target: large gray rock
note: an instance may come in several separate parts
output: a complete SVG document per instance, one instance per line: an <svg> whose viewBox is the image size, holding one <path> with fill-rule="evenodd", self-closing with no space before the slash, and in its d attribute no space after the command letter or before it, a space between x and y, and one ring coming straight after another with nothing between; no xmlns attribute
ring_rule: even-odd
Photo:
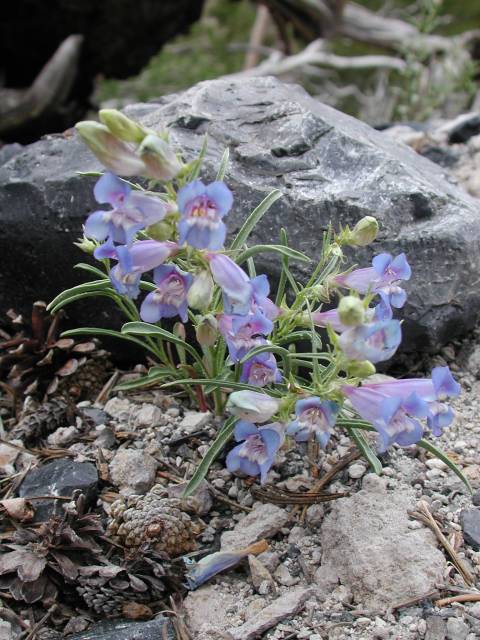
<svg viewBox="0 0 480 640"><path fill-rule="evenodd" d="M415 503L414 493L410 490L387 491L385 482L378 478L373 481L366 475L365 488L353 496L335 502L321 529L322 562L316 573L316 580L320 591L326 598L339 582L347 587L353 594L355 602L373 610L381 610L427 594L436 588L437 584L441 582L446 563L445 557L436 546L434 536L427 528L411 529L407 510L413 508Z"/></svg>
<svg viewBox="0 0 480 640"><path fill-rule="evenodd" d="M442 169L382 133L309 97L303 89L268 78L210 80L155 104L134 105L126 111L152 127L170 126L172 140L183 148L187 159L198 153L206 131L210 135L204 175L207 180L213 178L225 146L231 147L231 161L227 179L235 194L235 207L228 220L231 231L237 229L249 211L273 188L279 188L284 195L256 227L250 242L276 242L282 225L287 229L291 244L315 258L319 255L322 233L328 224L353 224L367 213L376 215L383 229L374 247L357 251L355 258L364 265L378 251L407 252L414 274L410 283L405 326L406 344L421 349L435 348L474 325L480 305L480 288L476 285L480 266L480 204L450 183ZM80 234L83 218L95 206L90 192L94 179L78 176L78 171L98 169L98 164L75 138L51 137L28 147L0 168L0 220L3 232L0 238L3 263L0 279L0 308L24 305L27 299L48 298L74 280L69 267L81 256L69 243ZM76 314L79 321L94 319L99 323L98 306L83 305ZM274 276L278 274L279 263L267 254L259 267ZM296 274L306 276L306 269Z"/></svg>

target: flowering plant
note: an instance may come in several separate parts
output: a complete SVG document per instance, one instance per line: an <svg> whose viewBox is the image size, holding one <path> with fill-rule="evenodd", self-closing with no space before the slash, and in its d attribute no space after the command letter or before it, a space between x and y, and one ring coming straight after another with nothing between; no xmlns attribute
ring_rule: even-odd
<svg viewBox="0 0 480 640"><path fill-rule="evenodd" d="M345 429L376 473L382 472L378 454L394 444L404 447L416 444L443 460L469 486L459 468L429 440L423 438L426 429L436 437L453 421L453 411L446 401L461 391L447 367L435 367L430 379L396 379L375 375L375 365L392 357L402 340L401 322L393 317L393 310L403 307L407 295L402 285L412 275L406 256L380 253L368 268L346 269L343 249L347 246L366 246L375 240L379 226L373 216L364 217L352 228L324 231L321 255L307 282L299 283L290 269L291 262L311 263L310 257L288 246L286 231L281 229L279 244L246 246L251 231L281 194L274 190L249 214L234 240L225 248L228 215L234 204L233 196L224 179L228 163L228 149L223 156L215 182L206 185L199 177L206 145L196 160L186 163L174 152L165 133L159 135L113 110L100 111L100 122L79 122L77 132L108 170L98 179L93 192L98 203L111 207L92 212L85 223L83 240L77 244L99 261L101 269L86 263L76 266L95 278L60 294L49 305L53 312L76 300L98 295L112 299L127 319L120 332L92 327L68 331L64 335L90 334L114 336L144 347L153 363L146 376L118 385L119 390L154 385L182 387L202 410L228 416L184 493L192 493L233 435L237 443L226 456L230 472L259 477L263 484L285 439L300 442L312 441L325 449L334 432ZM256 273L254 256L268 251L281 261L282 271L274 297L266 275ZM127 179L136 174L149 180L144 186ZM377 432L377 450L367 435L367 431Z"/></svg>

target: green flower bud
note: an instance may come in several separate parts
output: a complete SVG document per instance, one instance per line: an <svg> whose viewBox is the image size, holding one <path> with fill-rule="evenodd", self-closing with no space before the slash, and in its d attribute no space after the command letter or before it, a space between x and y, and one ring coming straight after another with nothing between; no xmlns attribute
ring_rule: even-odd
<svg viewBox="0 0 480 640"><path fill-rule="evenodd" d="M201 346L205 346L210 347L214 345L218 337L218 326L217 321L213 315L209 314L210 315L205 316L197 327L196 332L196 336L198 341Z"/></svg>
<svg viewBox="0 0 480 640"><path fill-rule="evenodd" d="M124 176L140 175L144 173L146 169L145 165L142 161L128 145L114 136L105 125L92 121L84 121L76 124L77 132L85 143L105 167L117 175Z"/></svg>
<svg viewBox="0 0 480 640"><path fill-rule="evenodd" d="M359 298L352 296L345 296L340 301L338 305L338 316L342 324L349 326L357 326L363 323L365 319L365 310L363 302Z"/></svg>
<svg viewBox="0 0 480 640"><path fill-rule="evenodd" d="M362 361L353 360L348 363L347 368L347 372L350 377L366 378L376 373L376 367L368 360Z"/></svg>
<svg viewBox="0 0 480 640"><path fill-rule="evenodd" d="M92 255L98 244L97 242L88 238L84 237L77 242L72 243L85 253L91 255Z"/></svg>
<svg viewBox="0 0 480 640"><path fill-rule="evenodd" d="M167 182L175 178L182 168L182 166L173 150L167 142L155 134L149 134L143 140L138 149L141 158L145 164L147 169L145 175L163 182Z"/></svg>
<svg viewBox="0 0 480 640"><path fill-rule="evenodd" d="M109 130L113 135L121 140L128 142L141 143L147 134L147 132L143 127L132 120L116 109L103 109L99 111L99 117L101 122L108 127Z"/></svg>
<svg viewBox="0 0 480 640"><path fill-rule="evenodd" d="M263 423L270 419L280 408L280 401L263 393L246 390L231 392L226 405L226 409L230 414L247 421L255 423Z"/></svg>
<svg viewBox="0 0 480 640"><path fill-rule="evenodd" d="M373 242L376 238L378 233L379 227L377 220L371 216L365 216L355 225L351 233L351 244L357 246L366 246Z"/></svg>
<svg viewBox="0 0 480 640"><path fill-rule="evenodd" d="M191 307L202 311L209 308L212 301L213 295L214 283L209 271L205 270L199 273L195 276L192 284L188 291L187 297L188 305Z"/></svg>

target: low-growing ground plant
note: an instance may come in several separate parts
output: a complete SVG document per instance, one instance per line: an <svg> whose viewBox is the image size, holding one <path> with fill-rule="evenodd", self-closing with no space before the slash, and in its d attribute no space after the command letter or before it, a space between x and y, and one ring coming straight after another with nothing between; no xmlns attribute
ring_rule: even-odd
<svg viewBox="0 0 480 640"><path fill-rule="evenodd" d="M356 269L347 266L344 247L369 245L379 232L376 218L366 215L353 228L325 229L319 262L288 246L287 234L282 228L278 244L247 246L248 239L256 224L282 194L273 190L247 217L234 240L226 247L228 215L235 201L224 180L228 163L228 150L221 159L216 180L206 185L200 178L205 145L198 158L186 164L169 143L167 133L151 131L114 110L102 110L99 122L79 122L77 132L107 169L95 184L94 195L101 208L88 216L79 246L98 260L98 267L82 263L76 265L92 279L60 294L48 305L54 313L72 302L91 297L110 298L127 319L120 332L92 327L68 331L63 335L110 335L143 347L153 363L146 375L118 386L124 390L154 385L185 390L202 411L211 410L226 419L183 495L191 495L223 448L231 446L225 462L232 473L258 477L263 484L283 442L313 442L325 449L333 432L345 430L376 473L383 469L377 454L392 446L420 446L441 459L471 488L457 466L431 442L455 417L447 401L461 392L448 367L434 367L430 378L398 379L376 375L375 365L392 358L402 340L402 323L393 314L406 303L406 293L401 284L410 279L411 271L406 255L376 254L370 266ZM271 291L267 275L256 273L255 256L267 252L282 265L277 291ZM309 281L300 283L290 269L292 261L312 265ZM141 176L146 187L134 181L134 176ZM368 432L377 433L375 445Z"/></svg>

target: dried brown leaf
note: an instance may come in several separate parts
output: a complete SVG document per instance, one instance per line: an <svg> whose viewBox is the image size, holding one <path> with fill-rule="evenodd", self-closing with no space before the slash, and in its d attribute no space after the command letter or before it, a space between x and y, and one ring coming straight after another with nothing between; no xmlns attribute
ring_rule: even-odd
<svg viewBox="0 0 480 640"><path fill-rule="evenodd" d="M16 550L3 554L0 558L0 575L1 575L15 571L20 566L23 561L23 551Z"/></svg>
<svg viewBox="0 0 480 640"><path fill-rule="evenodd" d="M32 582L37 580L41 575L47 564L46 558L31 552L25 551L22 555L22 563L17 569L18 578L25 582Z"/></svg>
<svg viewBox="0 0 480 640"><path fill-rule="evenodd" d="M21 522L27 522L33 519L34 511L32 504L23 498L14 498L12 499L7 499L0 501L0 506L4 508L8 515L10 517Z"/></svg>
<svg viewBox="0 0 480 640"><path fill-rule="evenodd" d="M62 377L70 376L77 371L79 364L77 359L73 358L68 361L58 370L57 370L56 374Z"/></svg>

